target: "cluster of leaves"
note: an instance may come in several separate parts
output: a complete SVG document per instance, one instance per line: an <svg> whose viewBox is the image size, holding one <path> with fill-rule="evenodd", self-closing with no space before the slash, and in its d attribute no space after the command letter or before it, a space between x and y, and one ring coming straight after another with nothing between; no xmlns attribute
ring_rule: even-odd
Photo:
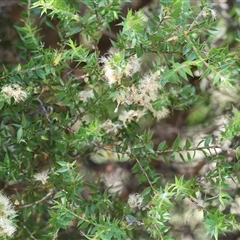
<svg viewBox="0 0 240 240"><path fill-rule="evenodd" d="M228 180L237 165L232 166L227 161L225 156L220 156L213 151L221 147L211 144L210 137L197 143L187 139L183 147L179 136L170 148L164 141L154 148L151 133L141 130L141 121L151 118L163 118L171 111L187 109L197 102L199 94L189 79L196 78L193 72L197 71L200 76L198 81L210 75L210 86L233 86L237 85L239 71L235 55L228 52L228 48L209 48L208 38L204 41L202 36L214 34L215 16L211 5L202 0L201 6L191 5L189 1L161 1L160 8L148 15L142 10L135 12L129 10L120 25L122 29L117 36L117 41L112 43L114 49L107 57L101 56L98 47L101 34L120 13L122 7L118 0L98 1L86 0L82 1L85 11L79 11L79 6L74 1L60 0L39 0L32 3L28 13L44 15L58 19L57 28L60 40L58 49L44 47L33 20L28 16L23 26L17 28L21 41L18 45L21 50L21 63L12 69L4 68L1 78L0 114L1 118L0 132L1 150L0 176L9 186L13 183L25 184L24 190L12 196L19 209L19 230L16 237L23 238L29 235L34 239L48 238L52 239L64 237L64 229L69 229L72 223L80 230L77 234L89 239L118 239L137 238L171 239L170 229L171 209L181 201L187 200L203 213L202 221L205 225L208 234L216 239L221 232L239 228L235 214L224 214L215 202L225 207L232 198L228 191ZM82 156L88 147L93 147L96 142L102 146L116 143L116 148L119 153L127 153L130 160L135 164L131 171L137 175L143 201L134 211L126 202L110 196L107 190L102 194L96 184L92 183L91 201L83 200L84 178L77 169L77 165L69 153L74 152ZM193 162L197 150L202 152L204 156L216 164L215 168L204 176L204 184L193 177L187 180L183 177L177 177L165 184L150 164L152 159L158 159L159 154L163 155L166 161L177 156L185 162ZM143 92L132 93L133 99L130 103L129 89L139 88L145 75L157 84L157 99L151 92L142 105L135 99ZM143 60L146 55L155 56L151 69L141 69L128 75L123 71L130 62L134 58ZM224 139L234 137L239 131L239 112L234 108L234 117L222 135ZM71 39L76 34L83 36L89 44L80 44ZM201 206L196 199L196 192L202 193L205 206ZM73 62L82 71L78 76L70 66ZM105 123L110 120L117 132L111 132ZM155 112L160 113L161 117L156 117ZM110 69L112 74L108 79ZM117 76L117 80L112 79Z"/></svg>

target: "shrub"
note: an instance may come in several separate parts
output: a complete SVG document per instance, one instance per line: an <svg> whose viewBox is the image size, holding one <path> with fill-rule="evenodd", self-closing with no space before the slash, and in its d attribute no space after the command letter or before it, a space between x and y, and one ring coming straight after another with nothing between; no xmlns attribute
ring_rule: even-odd
<svg viewBox="0 0 240 240"><path fill-rule="evenodd" d="M164 1L152 3L152 12L147 7L136 11L129 9L118 25L120 32L110 32L111 23L120 18L122 5L117 0L105 1L83 1L80 10L78 4L73 1L40 0L29 3L22 26L16 26L20 39L18 45L21 60L17 66L4 68L1 78L1 160L0 174L5 186L4 191L10 194L18 211L18 217L16 238L49 239L81 239L129 239L169 239L178 238L174 226L180 203L186 206L185 213L192 208L199 211L195 221L200 225L200 234L207 234L217 239L219 234L239 228L238 217L231 209L237 197L237 187L233 187L233 182L238 185L238 163L236 159L237 141L232 141L232 147L222 145L239 134L239 112L236 106L233 110L233 114L223 130L219 130L219 139L215 138L213 132L200 131L205 137L197 139L193 132L179 134L170 144L165 141L153 142L150 125L167 121L177 112L188 113L187 124L198 126L207 126L217 115L222 115L223 111L212 113L216 90L224 89L239 93L238 80L239 66L237 53L225 46L218 47L211 44L219 26L214 6L204 1L198 4L192 4L188 1ZM33 19L38 17L39 13L47 25L57 29L59 37L58 48L44 47L40 30ZM162 162L161 157L167 163L175 163L180 168L179 161L188 165L181 170L175 167L176 175L172 178L159 174L158 169L154 168L153 161ZM112 47L105 55L98 46L103 34L110 36ZM125 189L124 185L129 185L134 192L125 200L120 201L119 198ZM200 167L194 172L187 173L196 168L187 166L193 163ZM203 165L210 167L202 173L198 172ZM52 25L51 18L57 19L57 26ZM195 158L200 158L204 163L200 166ZM99 182L103 182L104 190L99 186ZM81 35L81 43L77 40ZM210 106L206 107L208 101Z"/></svg>

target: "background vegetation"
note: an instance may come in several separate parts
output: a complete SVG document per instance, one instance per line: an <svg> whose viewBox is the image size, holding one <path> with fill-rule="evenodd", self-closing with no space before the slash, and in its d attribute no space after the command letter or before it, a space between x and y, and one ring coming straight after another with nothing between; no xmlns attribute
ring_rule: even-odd
<svg viewBox="0 0 240 240"><path fill-rule="evenodd" d="M239 3L230 1L220 2L177 0L148 1L88 0L81 1L67 0L22 0L22 1L1 1L1 48L0 139L1 143L0 182L2 191L0 197L0 234L1 238L28 239L222 239L236 239L240 236L239 221L239 134L240 130L239 93L239 43L240 35L239 26L240 12Z"/></svg>

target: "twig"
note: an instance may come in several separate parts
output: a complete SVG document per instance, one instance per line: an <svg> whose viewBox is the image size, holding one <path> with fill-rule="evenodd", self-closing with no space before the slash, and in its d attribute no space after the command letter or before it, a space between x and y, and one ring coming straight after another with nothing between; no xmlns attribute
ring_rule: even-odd
<svg viewBox="0 0 240 240"><path fill-rule="evenodd" d="M156 151L156 153L161 154L168 153L190 151L205 150L212 149L216 150L217 149L222 149L222 147L218 145L214 145L212 146L196 147L184 149L168 149L161 151ZM115 150L115 149L103 146L93 141L91 143L95 146L101 149L116 153L123 154L128 154L130 153ZM226 150L232 153L233 153L237 152L233 149L228 148L230 149ZM230 157L230 154L229 155Z"/></svg>
<svg viewBox="0 0 240 240"><path fill-rule="evenodd" d="M33 203L22 205L16 207L20 209L31 207L34 205L41 203L50 198L57 192L55 187L53 188L52 188L50 192L45 196L41 199Z"/></svg>
<svg viewBox="0 0 240 240"><path fill-rule="evenodd" d="M73 215L75 217L77 218L75 219L78 219L84 222L88 222L87 223L95 225L97 227L101 227L99 228L105 227L105 226L101 224L95 223L85 218L80 216L73 212L68 208L62 205L61 208L62 209Z"/></svg>
<svg viewBox="0 0 240 240"><path fill-rule="evenodd" d="M52 123L52 122L48 116L48 113L42 101L38 98L35 99L40 103L40 104L45 116L46 116L46 117L48 121L48 122Z"/></svg>
<svg viewBox="0 0 240 240"><path fill-rule="evenodd" d="M58 235L59 229L57 230L56 231L53 235L52 240L54 240L58 238Z"/></svg>
<svg viewBox="0 0 240 240"><path fill-rule="evenodd" d="M135 156L135 159L137 162L141 170L146 177L149 184L152 189L153 191L154 189L154 188L147 174L143 168L141 164L137 158Z"/></svg>
<svg viewBox="0 0 240 240"><path fill-rule="evenodd" d="M222 149L221 147L217 145L213 145L213 146L196 147L184 149L168 149L161 151L157 151L158 154L170 153L175 152L193 151L202 150L214 149L214 150L218 149Z"/></svg>
<svg viewBox="0 0 240 240"><path fill-rule="evenodd" d="M24 229L26 229L26 230L32 239L37 240L29 230L24 224L22 224Z"/></svg>
<svg viewBox="0 0 240 240"><path fill-rule="evenodd" d="M89 75L88 73L77 77L74 77L73 81L85 79L83 78L89 78L90 77L90 73Z"/></svg>
<svg viewBox="0 0 240 240"><path fill-rule="evenodd" d="M207 11L206 10L204 7L203 9L197 16L190 26L188 30L189 33L196 24L198 20L202 15L203 11Z"/></svg>
<svg viewBox="0 0 240 240"><path fill-rule="evenodd" d="M33 71L44 68L49 65L47 64L42 65L37 67L33 67L28 69L18 71L14 73L10 73L0 77L0 81L1 80L5 78L10 77L16 74L21 74L26 73L30 71Z"/></svg>

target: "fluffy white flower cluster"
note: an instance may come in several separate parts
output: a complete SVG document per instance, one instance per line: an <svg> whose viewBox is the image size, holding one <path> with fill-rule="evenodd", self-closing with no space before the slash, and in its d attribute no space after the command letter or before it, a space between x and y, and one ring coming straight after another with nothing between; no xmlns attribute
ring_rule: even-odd
<svg viewBox="0 0 240 240"><path fill-rule="evenodd" d="M145 112L141 110L131 110L129 111L123 111L119 116L119 120L122 121L123 125L126 126L126 123L129 122L130 122L135 118L137 122L145 113Z"/></svg>
<svg viewBox="0 0 240 240"><path fill-rule="evenodd" d="M22 89L20 85L16 84L11 84L13 85L9 85L3 86L1 92L6 99L9 99L13 97L16 104L17 103L21 101L24 101L27 97L27 92Z"/></svg>
<svg viewBox="0 0 240 240"><path fill-rule="evenodd" d="M133 211L136 208L141 208L143 203L143 197L138 194L139 193L133 193L135 194L130 194L128 198L128 204Z"/></svg>
<svg viewBox="0 0 240 240"><path fill-rule="evenodd" d="M121 127L120 125L116 123L116 124L111 121L113 120L108 119L100 125L100 128L106 129L105 130L107 134L112 133L115 135L117 135Z"/></svg>
<svg viewBox="0 0 240 240"><path fill-rule="evenodd" d="M126 88L124 96L120 93L116 95L115 99L117 102L117 106L115 110L115 112L117 112L120 105L128 104L127 105L135 104L139 106L143 107L143 110L134 111L134 117L137 117L138 119L145 114L146 110L149 110L153 115L155 117L159 120L168 116L169 112L169 110L163 107L159 110L154 109L151 102L157 100L159 97L159 90L161 90L161 86L156 80L160 74L160 70L154 73L145 74L140 80L138 86L133 85L127 88ZM128 123L129 122L133 119L128 117L129 115L133 116L132 112L130 113L126 111L121 114L121 119L118 120L127 119L128 119ZM124 125L125 123L127 121L124 121ZM138 113L138 115L135 114Z"/></svg>
<svg viewBox="0 0 240 240"><path fill-rule="evenodd" d="M124 70L124 74L127 76L131 77L134 74L140 71L141 66L141 62L139 58L138 59L136 55L131 56L129 59L128 58L127 64Z"/></svg>
<svg viewBox="0 0 240 240"><path fill-rule="evenodd" d="M6 238L9 237L13 237L14 234L16 230L16 228L13 223L11 219L16 216L16 212L13 208L13 206L8 198L1 193L0 194L0 237Z"/></svg>
<svg viewBox="0 0 240 240"><path fill-rule="evenodd" d="M143 75L140 79L138 84L132 84L127 87L122 84L123 77L132 77L136 73L140 71L141 65L141 60L135 55L131 56L126 60L124 60L124 56L117 52L111 52L109 57L102 57L100 61L104 64L103 70L106 78L107 78L109 86L111 87L115 84L122 85L120 89L118 88L116 92L115 96L113 100L117 102L117 106L114 111L116 113L121 105L133 105L141 107L137 109L128 111L124 110L119 114L119 119L120 123L116 124L109 120L102 124L101 127L107 129L107 133L112 133L116 134L119 130L123 126L135 119L138 121L149 110L157 120L159 120L168 116L169 112L167 108L163 107L159 110L157 110L153 107L152 102L158 100L160 96L160 91L162 87L158 80L160 75L164 70L164 68L161 68L157 71L153 73L151 72Z"/></svg>
<svg viewBox="0 0 240 240"><path fill-rule="evenodd" d="M122 58L122 57L120 53L113 53L109 58L103 57L102 57L100 61L104 64L104 73L110 87L114 84L117 83L119 86L121 83L121 79L122 81L123 76L130 77L134 75L135 73L140 71L141 63L140 59L135 55L130 57L129 58L126 63Z"/></svg>
<svg viewBox="0 0 240 240"><path fill-rule="evenodd" d="M137 122L145 113L145 112L141 110L132 110L126 111L122 111L118 118L120 121L120 123L113 123L112 120L108 119L100 125L100 128L105 129L105 132L108 134L112 134L117 135L122 127L125 126L126 128L126 123L128 123L132 121L134 118Z"/></svg>
<svg viewBox="0 0 240 240"><path fill-rule="evenodd" d="M89 98L94 98L94 94L92 89L90 90L84 90L79 93L80 100L84 102L87 102Z"/></svg>
<svg viewBox="0 0 240 240"><path fill-rule="evenodd" d="M218 19L217 18L217 13L215 9L213 9L205 7L202 11L201 14L204 18L206 18L210 17L214 20Z"/></svg>
<svg viewBox="0 0 240 240"><path fill-rule="evenodd" d="M48 170L44 170L38 173L34 174L34 176L33 176L36 182L37 181L41 181L43 183L41 184L46 184L47 182L48 177L49 179L48 173L49 175L49 170L47 169Z"/></svg>

